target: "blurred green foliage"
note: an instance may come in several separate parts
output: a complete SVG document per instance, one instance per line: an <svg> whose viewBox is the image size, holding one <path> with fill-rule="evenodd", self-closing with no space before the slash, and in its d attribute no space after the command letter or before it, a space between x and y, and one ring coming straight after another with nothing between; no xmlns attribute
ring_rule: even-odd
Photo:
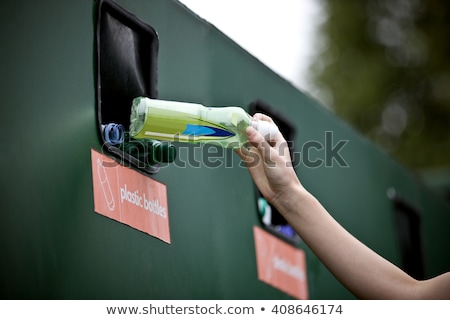
<svg viewBox="0 0 450 320"><path fill-rule="evenodd" d="M324 102L337 114L406 166L414 170L444 167L450 166L450 1L436 0L362 0L358 1L338 0L322 0L327 14L321 27L321 49L311 69L312 80Z"/></svg>

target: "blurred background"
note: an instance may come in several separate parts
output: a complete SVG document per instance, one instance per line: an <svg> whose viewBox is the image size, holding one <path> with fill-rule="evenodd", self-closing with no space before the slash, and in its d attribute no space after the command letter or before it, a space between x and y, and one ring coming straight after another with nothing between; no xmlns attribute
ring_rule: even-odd
<svg viewBox="0 0 450 320"><path fill-rule="evenodd" d="M436 0L362 0L358 1L336 0L283 0L279 1L251 0L181 0L184 4L201 17L210 22L261 61L294 85L319 101L372 141L385 152L422 177L424 181L450 198L450 1Z"/></svg>

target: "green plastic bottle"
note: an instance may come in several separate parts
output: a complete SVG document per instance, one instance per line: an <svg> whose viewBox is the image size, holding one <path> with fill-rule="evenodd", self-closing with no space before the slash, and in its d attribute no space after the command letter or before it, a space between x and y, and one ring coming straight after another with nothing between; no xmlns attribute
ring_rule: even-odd
<svg viewBox="0 0 450 320"><path fill-rule="evenodd" d="M130 135L135 139L150 139L194 143L214 143L226 148L239 148L248 141L245 131L247 127L251 125L256 129L268 140L276 135L279 131L277 126L266 121L252 121L251 116L243 109L239 107L206 107L200 104L194 103L180 102L152 99L145 97L138 97L133 100L130 121Z"/></svg>

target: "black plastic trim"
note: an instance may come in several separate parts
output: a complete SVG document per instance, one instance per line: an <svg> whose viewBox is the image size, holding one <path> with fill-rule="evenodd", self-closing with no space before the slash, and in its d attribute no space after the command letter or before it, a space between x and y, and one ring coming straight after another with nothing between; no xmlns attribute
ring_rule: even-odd
<svg viewBox="0 0 450 320"><path fill-rule="evenodd" d="M157 60L159 45L158 35L152 27L138 19L135 15L129 12L111 0L99 0L96 2L95 21L96 27L95 32L96 96L97 118L99 135L103 149L147 173L155 173L160 170L158 165L149 165L106 141L103 134L103 126L109 123L122 124L127 132L129 130L131 105L134 98L140 96L144 96L157 99Z"/></svg>

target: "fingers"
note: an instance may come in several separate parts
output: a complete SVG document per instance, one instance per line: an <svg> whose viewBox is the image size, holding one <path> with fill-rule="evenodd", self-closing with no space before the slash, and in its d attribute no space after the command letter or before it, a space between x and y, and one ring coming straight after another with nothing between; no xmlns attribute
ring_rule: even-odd
<svg viewBox="0 0 450 320"><path fill-rule="evenodd" d="M260 113L255 113L252 118L254 119L252 120L260 120L267 121L271 123L274 123L273 119L270 117L264 114Z"/></svg>
<svg viewBox="0 0 450 320"><path fill-rule="evenodd" d="M259 133L253 127L249 126L246 131L247 136L252 147L247 148L247 146L243 146L239 149L235 149L235 152L241 157L244 162L250 157L251 159L252 154L260 143L267 143L263 136ZM274 123L271 117L261 113L255 113L252 118L253 120L257 121L261 120L271 122L269 123ZM270 146L273 146L278 141L269 141ZM267 146L263 149L267 150ZM250 149L254 149L251 152Z"/></svg>
<svg viewBox="0 0 450 320"><path fill-rule="evenodd" d="M268 144L269 142L270 146L275 147L281 144L286 140L280 131L278 131L278 133L274 135L270 135L268 139ZM252 118L253 121L263 121L271 123L275 125L276 125L272 118L271 117L261 113L255 113L253 117Z"/></svg>
<svg viewBox="0 0 450 320"><path fill-rule="evenodd" d="M289 148L284 138L280 132L268 141L264 138L264 136L251 126L247 126L246 131L247 137L251 148L241 148L240 150L236 150L237 153L247 164L255 162L255 151L261 156L263 161L268 165L272 165L276 162L277 156L284 158L288 155L289 157ZM274 123L271 117L261 113L255 113L252 120L261 121L266 121L272 123Z"/></svg>
<svg viewBox="0 0 450 320"><path fill-rule="evenodd" d="M273 151L271 146L257 130L252 127L248 127L246 131L249 139L249 144L238 149L235 149L235 151L241 158L246 164L249 169L261 166L264 162L269 165L275 163L271 159L271 154Z"/></svg>
<svg viewBox="0 0 450 320"><path fill-rule="evenodd" d="M252 127L248 127L246 130L247 135L249 140L249 142L258 152L261 155L264 162L269 165L273 164L272 157L271 155L274 151L271 144L267 141L265 139L257 130Z"/></svg>
<svg viewBox="0 0 450 320"><path fill-rule="evenodd" d="M265 139L256 129L251 126L249 126L248 128L247 126L246 132L249 142L255 147L259 149L267 145L267 147L269 147L268 143Z"/></svg>

